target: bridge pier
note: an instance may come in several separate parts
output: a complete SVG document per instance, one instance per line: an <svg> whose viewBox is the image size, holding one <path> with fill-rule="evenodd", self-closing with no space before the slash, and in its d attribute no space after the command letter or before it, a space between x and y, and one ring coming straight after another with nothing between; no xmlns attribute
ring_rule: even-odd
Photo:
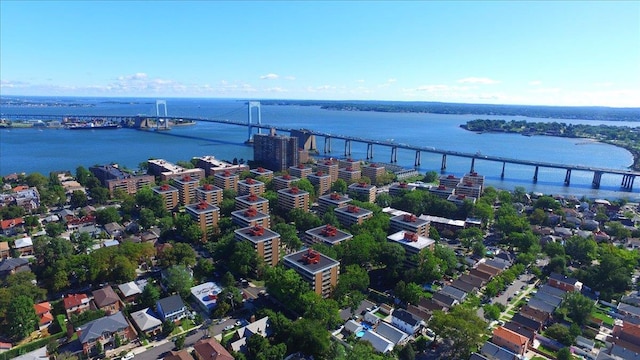
<svg viewBox="0 0 640 360"><path fill-rule="evenodd" d="M345 140L345 142L344 147L345 145L344 152L344 156L350 156L351 154L351 141L349 140Z"/></svg>
<svg viewBox="0 0 640 360"><path fill-rule="evenodd" d="M247 143L251 143L252 141L252 109L255 108L257 109L257 124L261 126L261 113L260 102L254 101L250 101L247 103L248 107L248 117L247 121L248 127L248 136ZM258 129L258 133L261 134L261 128L259 127Z"/></svg>
<svg viewBox="0 0 640 360"><path fill-rule="evenodd" d="M414 166L416 166L416 167L421 165L421 153L418 149L415 154Z"/></svg>
<svg viewBox="0 0 640 360"><path fill-rule="evenodd" d="M571 173L571 169L567 169L566 172L565 178L564 182L565 186L569 186L570 184Z"/></svg>
<svg viewBox="0 0 640 360"><path fill-rule="evenodd" d="M635 175L629 174L624 174L623 177L621 185L621 187L627 190L632 190L633 188L633 184L635 179Z"/></svg>
<svg viewBox="0 0 640 360"><path fill-rule="evenodd" d="M592 187L595 189L599 189L600 188L601 178L603 173L600 171L595 171L593 177L592 183Z"/></svg>
<svg viewBox="0 0 640 360"><path fill-rule="evenodd" d="M534 183L537 183L538 179L539 166L536 166L535 168L533 180Z"/></svg>
<svg viewBox="0 0 640 360"><path fill-rule="evenodd" d="M503 162L502 167L501 175L501 179L504 179L505 171L506 162Z"/></svg>
<svg viewBox="0 0 640 360"><path fill-rule="evenodd" d="M471 162L470 173L474 173L475 171L475 157L473 157Z"/></svg>
<svg viewBox="0 0 640 360"><path fill-rule="evenodd" d="M367 154L366 159L373 159L374 155L373 150L373 144L371 143L367 143Z"/></svg>
<svg viewBox="0 0 640 360"><path fill-rule="evenodd" d="M397 161L397 147L393 146L391 149L391 157L390 162L392 163L396 163Z"/></svg>
<svg viewBox="0 0 640 360"><path fill-rule="evenodd" d="M331 151L331 138L329 137L325 137L324 142L324 153L330 153Z"/></svg>
<svg viewBox="0 0 640 360"><path fill-rule="evenodd" d="M446 164L447 158L446 154L443 154L442 157L441 168L441 172L444 172L446 169Z"/></svg>

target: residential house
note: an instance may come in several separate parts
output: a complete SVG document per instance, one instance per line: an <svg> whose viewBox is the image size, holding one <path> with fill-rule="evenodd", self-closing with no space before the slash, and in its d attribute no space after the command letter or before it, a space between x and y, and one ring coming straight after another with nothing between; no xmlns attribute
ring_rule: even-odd
<svg viewBox="0 0 640 360"><path fill-rule="evenodd" d="M20 238L15 240L14 242L14 246L15 250L19 252L21 257L22 256L33 255L33 242L31 238L32 237L23 237L25 238Z"/></svg>
<svg viewBox="0 0 640 360"><path fill-rule="evenodd" d="M524 316L537 321L543 324L543 325L547 323L548 322L550 318L550 314L546 312L535 309L527 305L526 305L521 308L519 313Z"/></svg>
<svg viewBox="0 0 640 360"><path fill-rule="evenodd" d="M79 341L82 346L84 355L87 355L93 352L98 342L103 345L113 343L117 334L123 341L133 340L137 334L125 318L122 312L117 313L94 320L79 327L77 331Z"/></svg>
<svg viewBox="0 0 640 360"><path fill-rule="evenodd" d="M520 325L532 331L539 332L542 330L543 325L542 323L530 318L524 316L518 313L512 317L511 321Z"/></svg>
<svg viewBox="0 0 640 360"><path fill-rule="evenodd" d="M418 304L419 308L431 313L434 311L438 310L443 311L447 309L447 306L443 305L442 304L431 299L421 298Z"/></svg>
<svg viewBox="0 0 640 360"><path fill-rule="evenodd" d="M539 311L551 314L554 312L556 307L552 305L537 298L531 298L528 302L527 304L529 307Z"/></svg>
<svg viewBox="0 0 640 360"><path fill-rule="evenodd" d="M395 345L400 345L405 343L408 339L410 334L403 331L398 328L391 325L383 321L380 321L377 326L374 330L375 332L391 342Z"/></svg>
<svg viewBox="0 0 640 360"><path fill-rule="evenodd" d="M194 357L198 360L234 360L234 358L222 345L212 338L199 340L194 346L194 352L193 350Z"/></svg>
<svg viewBox="0 0 640 360"><path fill-rule="evenodd" d="M230 342L230 346L232 351L237 352L246 352L246 345L249 338L255 335L258 335L266 338L270 336L272 332L271 329L271 324L268 317L264 317L236 330Z"/></svg>
<svg viewBox="0 0 640 360"><path fill-rule="evenodd" d="M30 271L29 260L22 258L8 258L0 261L0 278L5 278L10 275L12 275L18 272L26 271Z"/></svg>
<svg viewBox="0 0 640 360"><path fill-rule="evenodd" d="M120 299L111 286L108 285L103 288L92 292L93 298L95 304L97 308L104 311L107 315L111 315L121 310L122 306Z"/></svg>
<svg viewBox="0 0 640 360"><path fill-rule="evenodd" d="M162 360L193 360L193 358L189 352L188 350L184 349L183 350L177 351L170 351L170 355L165 356Z"/></svg>
<svg viewBox="0 0 640 360"><path fill-rule="evenodd" d="M529 339L530 343L533 342L536 333L532 330L528 328L524 327L518 323L513 321L510 321L506 323L502 326L525 337Z"/></svg>
<svg viewBox="0 0 640 360"><path fill-rule="evenodd" d="M479 270L477 269L472 269L469 271L469 275L479 279L486 283L492 279L493 275L490 274Z"/></svg>
<svg viewBox="0 0 640 360"><path fill-rule="evenodd" d="M410 304L407 305L407 309L406 311L410 313L415 317L419 319L425 324L429 321L432 316L430 312L420 307Z"/></svg>
<svg viewBox="0 0 640 360"><path fill-rule="evenodd" d="M440 292L433 294L432 299L432 300L438 304L447 307L445 308L450 308L459 303L459 301L446 294Z"/></svg>
<svg viewBox="0 0 640 360"><path fill-rule="evenodd" d="M486 359L493 360L515 360L520 359L516 354L506 349L491 342L487 341L481 348L480 352Z"/></svg>
<svg viewBox="0 0 640 360"><path fill-rule="evenodd" d="M449 296L452 298L456 299L459 303L461 303L466 299L467 293L454 287L449 285L446 285L441 288L439 292Z"/></svg>
<svg viewBox="0 0 640 360"><path fill-rule="evenodd" d="M48 302L42 302L34 305L34 309L39 320L39 329L42 330L48 327L53 322L54 318L51 312L52 308L51 304Z"/></svg>
<svg viewBox="0 0 640 360"><path fill-rule="evenodd" d="M482 287L485 283L482 279L472 276L468 274L464 274L459 277L458 280L462 281L471 285L478 289L482 288Z"/></svg>
<svg viewBox="0 0 640 360"><path fill-rule="evenodd" d="M90 300L87 295L83 294L69 294L63 298L63 303L68 319L73 314L80 314L90 309Z"/></svg>
<svg viewBox="0 0 640 360"><path fill-rule="evenodd" d="M398 309L392 312L392 324L402 331L411 335L417 333L422 326L426 326L422 319L403 309Z"/></svg>
<svg viewBox="0 0 640 360"><path fill-rule="evenodd" d="M366 331L361 338L361 340L369 342L377 352L386 353L393 350L394 344L382 336L373 331Z"/></svg>
<svg viewBox="0 0 640 360"><path fill-rule="evenodd" d="M463 281L459 279L457 279L451 283L451 286L462 291L466 293L476 293L479 289L479 288L473 285Z"/></svg>
<svg viewBox="0 0 640 360"><path fill-rule="evenodd" d="M24 221L22 217L10 219L0 221L0 230L2 231L2 235L7 236L12 236L24 230Z"/></svg>
<svg viewBox="0 0 640 360"><path fill-rule="evenodd" d="M623 303L619 303L617 309L618 313L629 316L633 317L640 318L640 307L638 307L631 305Z"/></svg>
<svg viewBox="0 0 640 360"><path fill-rule="evenodd" d="M147 280L141 280L137 281L133 281L126 283L118 285L118 289L121 295L124 302L130 303L134 301L142 292L147 283Z"/></svg>
<svg viewBox="0 0 640 360"><path fill-rule="evenodd" d="M8 242L4 241L5 242L0 242L0 260L9 258L10 256L10 248Z"/></svg>
<svg viewBox="0 0 640 360"><path fill-rule="evenodd" d="M551 273L549 277L548 284L559 289L566 291L580 291L582 288L582 283L577 280L578 279L568 277L561 274L555 273Z"/></svg>
<svg viewBox="0 0 640 360"><path fill-rule="evenodd" d="M162 321L173 321L175 322L183 318L187 315L187 309L185 305L179 295L174 295L158 300L156 304L156 309Z"/></svg>
<svg viewBox="0 0 640 360"><path fill-rule="evenodd" d="M504 327L501 326L494 329L493 334L492 341L493 343L517 354L518 355L524 355L525 352L529 344L529 339L524 336L517 333Z"/></svg>
<svg viewBox="0 0 640 360"><path fill-rule="evenodd" d="M156 335L161 332L162 328L162 322L157 315L153 310L149 308L144 309L130 314L134 324L138 331L145 334L149 337Z"/></svg>
<svg viewBox="0 0 640 360"><path fill-rule="evenodd" d="M123 237L125 228L121 225L116 222L110 222L112 223L108 223L103 226L105 231L110 237L118 239Z"/></svg>

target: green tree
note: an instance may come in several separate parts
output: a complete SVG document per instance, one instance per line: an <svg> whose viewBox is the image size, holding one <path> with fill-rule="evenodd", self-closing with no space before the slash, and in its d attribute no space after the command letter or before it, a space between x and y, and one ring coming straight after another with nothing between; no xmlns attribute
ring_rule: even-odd
<svg viewBox="0 0 640 360"><path fill-rule="evenodd" d="M45 227L45 230L48 236L52 237L56 237L63 233L65 229L63 225L59 223L55 222L50 222L52 223L48 223Z"/></svg>
<svg viewBox="0 0 640 360"><path fill-rule="evenodd" d="M414 351L413 347L411 343L407 344L398 352L399 360L415 360L416 356L415 349Z"/></svg>
<svg viewBox="0 0 640 360"><path fill-rule="evenodd" d="M417 284L412 282L407 284L401 280L396 285L394 291L396 295L402 302L412 304L416 304L419 302L420 298L423 294L421 287Z"/></svg>
<svg viewBox="0 0 640 360"><path fill-rule="evenodd" d="M544 252L550 257L560 256L564 257L565 255L565 251L564 247L561 243L557 242L548 242L544 247Z"/></svg>
<svg viewBox="0 0 640 360"><path fill-rule="evenodd" d="M499 318L501 311L499 307L497 305L493 304L485 304L483 307L483 311L484 317L488 320L496 320Z"/></svg>
<svg viewBox="0 0 640 360"><path fill-rule="evenodd" d="M175 292L179 293L182 298L185 299L190 295L190 289L193 285L193 280L190 273L189 269L182 265L175 265L167 269L167 274L166 281L167 287L170 292Z"/></svg>
<svg viewBox="0 0 640 360"><path fill-rule="evenodd" d="M452 358L463 359L469 358L472 349L478 348L482 344L486 327L486 323L475 314L475 310L461 306L457 306L452 308L448 314L441 311L435 311L430 322L430 328L441 337L450 340L453 344L451 350Z"/></svg>
<svg viewBox="0 0 640 360"><path fill-rule="evenodd" d="M144 288L140 296L139 300L141 305L145 307L153 308L158 300L160 299L160 289L155 284L149 283Z"/></svg>
<svg viewBox="0 0 640 360"><path fill-rule="evenodd" d="M19 295L8 306L6 319L8 323L8 334L15 340L21 340L28 336L35 328L38 323L38 319L34 309L34 303L32 299L24 295Z"/></svg>
<svg viewBox="0 0 640 360"><path fill-rule="evenodd" d="M100 186L96 187L94 187L90 189L89 190L89 194L91 197L94 203L99 204L105 204L108 202L109 198L109 191L107 188Z"/></svg>
<svg viewBox="0 0 640 360"><path fill-rule="evenodd" d="M571 346L575 339L575 337L570 332L568 327L558 323L557 323L548 327L545 333L545 335L560 342L561 343L567 346Z"/></svg>
<svg viewBox="0 0 640 360"><path fill-rule="evenodd" d="M342 194L346 194L348 186L346 182L342 179L337 179L331 186L331 190L332 192L336 192Z"/></svg>
<svg viewBox="0 0 640 360"><path fill-rule="evenodd" d="M573 236L565 241L565 253L569 256L574 260L579 262L582 264L589 264L596 259L597 255L597 243L590 237L585 239L579 236Z"/></svg>
<svg viewBox="0 0 640 360"><path fill-rule="evenodd" d="M278 223L272 226L272 230L279 234L281 239L282 244L288 249L294 251L298 250L303 246L302 242L298 236L296 227L290 224L282 223Z"/></svg>
<svg viewBox="0 0 640 360"><path fill-rule="evenodd" d="M115 207L107 207L96 211L96 222L102 225L109 223L116 222L121 222L121 217L118 211Z"/></svg>
<svg viewBox="0 0 640 360"><path fill-rule="evenodd" d="M289 338L287 342L287 350L294 352L299 351L304 354L313 356L315 358L323 358L325 353L330 349L330 334L322 324L313 320L303 318L294 322L291 326Z"/></svg>
<svg viewBox="0 0 640 360"><path fill-rule="evenodd" d="M82 186L86 185L88 178L92 176L91 172L84 167L80 166L76 168L75 178Z"/></svg>
<svg viewBox="0 0 640 360"><path fill-rule="evenodd" d="M557 360L569 360L573 359L570 348L569 347L565 347L559 350L558 351L556 357Z"/></svg>
<svg viewBox="0 0 640 360"><path fill-rule="evenodd" d="M426 173L424 178L423 181L429 183L433 183L437 181L438 179L439 174L435 171L430 171Z"/></svg>

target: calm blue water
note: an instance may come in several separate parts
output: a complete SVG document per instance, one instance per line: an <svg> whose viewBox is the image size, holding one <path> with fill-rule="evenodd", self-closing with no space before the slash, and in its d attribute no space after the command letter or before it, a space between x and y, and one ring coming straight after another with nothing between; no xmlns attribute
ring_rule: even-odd
<svg viewBox="0 0 640 360"><path fill-rule="evenodd" d="M638 122L613 122L525 118L521 117L332 111L310 106L268 106L262 105L262 123L298 128L307 128L335 134L351 135L445 149L523 159L624 169L634 161L629 151L609 145L584 140L549 137L527 137L510 134L477 134L463 130L459 126L469 120L479 118L597 124L640 126ZM22 129L0 130L0 175L15 172L40 172L46 174L51 171L74 170L79 165L87 166L115 162L130 168L137 168L138 164L150 158L163 158L170 161L187 160L195 156L213 155L221 159L252 159L252 148L243 144L247 137L247 128L200 122L194 126L175 128L168 132L152 132L123 129L108 131L77 131ZM540 168L538 184L532 184L533 167L507 165L504 181L500 179L501 164L476 160L476 171L486 176L489 184L499 188L512 189L516 186L524 186L528 190L546 193L594 197L627 197L633 200L640 200L640 178L632 193L619 191L621 177L604 174L600 191L591 189L592 174L573 171L570 187L563 187L564 171ZM124 103L112 103L113 99L72 99L76 103L96 104L96 107L21 107L5 106L0 109L2 113L81 115L86 114L117 115L155 114L155 100L143 99L118 99ZM247 112L245 101L211 99L168 99L167 103L170 116L221 118L246 122ZM469 171L471 160L448 157L447 172L459 175ZM420 171L439 170L441 159L439 155L423 153ZM398 164L413 168L414 151L398 151ZM390 150L377 146L374 150L375 161L386 162L390 161ZM366 145L352 144L352 158L366 158ZM344 149L344 142L333 139L331 156L342 157ZM324 142L323 138L317 138L317 147L322 150Z"/></svg>

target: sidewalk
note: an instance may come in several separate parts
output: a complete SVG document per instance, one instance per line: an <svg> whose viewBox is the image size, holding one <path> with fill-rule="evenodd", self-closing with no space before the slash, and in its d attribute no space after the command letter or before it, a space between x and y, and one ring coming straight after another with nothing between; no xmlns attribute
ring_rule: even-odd
<svg viewBox="0 0 640 360"><path fill-rule="evenodd" d="M182 332L172 335L170 335L165 338L161 340L155 341L151 341L146 345L141 345L130 350L134 355L140 354L146 351L151 348L157 347L174 341L172 339L182 335L185 335L193 331L198 331L202 327L202 323L188 330L183 330ZM115 354L119 354L122 351L121 348L117 348L118 352Z"/></svg>

